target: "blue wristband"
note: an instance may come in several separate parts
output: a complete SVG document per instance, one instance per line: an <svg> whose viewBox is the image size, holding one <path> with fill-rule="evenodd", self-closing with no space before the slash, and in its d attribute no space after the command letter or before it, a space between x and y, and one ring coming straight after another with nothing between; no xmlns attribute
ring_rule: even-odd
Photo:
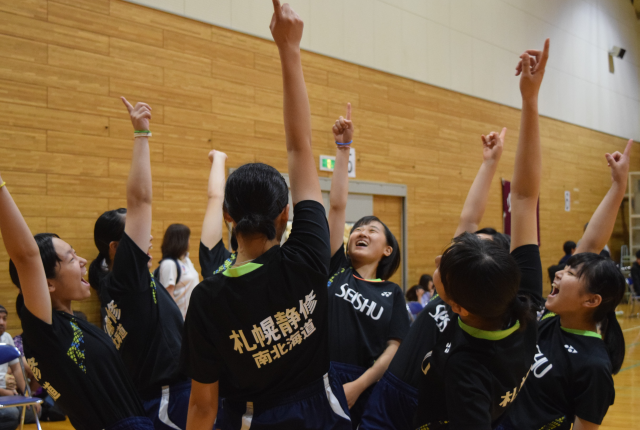
<svg viewBox="0 0 640 430"><path fill-rule="evenodd" d="M353 140L350 141L345 143L341 143L336 141L336 145L340 146L344 146L352 144Z"/></svg>

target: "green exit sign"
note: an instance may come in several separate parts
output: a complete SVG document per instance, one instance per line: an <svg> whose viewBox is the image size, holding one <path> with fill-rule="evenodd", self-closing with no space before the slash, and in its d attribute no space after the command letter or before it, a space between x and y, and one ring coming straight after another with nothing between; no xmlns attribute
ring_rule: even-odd
<svg viewBox="0 0 640 430"><path fill-rule="evenodd" d="M320 170L322 171L326 171L333 172L335 167L335 156L320 155Z"/></svg>

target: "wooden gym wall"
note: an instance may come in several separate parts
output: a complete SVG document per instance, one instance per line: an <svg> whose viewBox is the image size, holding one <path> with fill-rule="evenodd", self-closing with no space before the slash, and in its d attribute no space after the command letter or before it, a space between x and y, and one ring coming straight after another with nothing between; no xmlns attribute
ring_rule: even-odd
<svg viewBox="0 0 640 430"><path fill-rule="evenodd" d="M153 106L151 149L154 192L153 227L156 263L164 228L177 221L191 226L193 259L197 266L196 248L205 207L209 149L215 148L227 152L229 168L253 161L267 162L283 172L287 170L283 136L280 63L274 43L117 0L0 0L0 171L33 232L53 231L72 244L80 255L91 261L97 254L92 237L95 219L105 210L125 206L125 186L131 156L132 126L118 96L125 95L131 102L144 101ZM416 283L421 274L434 271L434 259L453 235L466 193L481 163L480 134L506 126L509 130L503 157L493 185L483 226L502 226L500 178L511 178L520 117L518 110L307 52L302 54L311 105L315 156L335 153L330 129L335 119L344 112L347 101L353 103L356 128L357 179L406 184L408 188L409 222L409 284ZM564 240L579 240L583 226L611 184L603 153L624 149L623 139L542 117L544 169L540 211L543 268L558 262ZM7 252L0 246L0 302L10 310L10 332L19 333L19 323L14 313L16 290L9 281ZM393 199L377 198L375 208L400 235L399 203ZM95 297L75 307L97 322L99 314ZM615 251L627 236L621 221L610 244ZM572 191L572 212L564 212L564 190ZM640 151L636 149L631 170L640 170ZM505 85L519 85L516 77Z"/></svg>

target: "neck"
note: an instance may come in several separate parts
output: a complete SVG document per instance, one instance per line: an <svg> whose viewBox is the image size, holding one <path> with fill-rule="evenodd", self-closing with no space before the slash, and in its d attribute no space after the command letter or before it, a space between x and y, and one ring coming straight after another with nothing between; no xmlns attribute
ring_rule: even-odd
<svg viewBox="0 0 640 430"><path fill-rule="evenodd" d="M467 325L481 330L490 331L497 331L503 329L503 324L501 321L491 320L487 320L471 314L464 316L460 316L461 320Z"/></svg>
<svg viewBox="0 0 640 430"><path fill-rule="evenodd" d="M60 300L52 296L51 297L52 307L54 310L66 312L67 313L73 315L73 312L71 306L71 300Z"/></svg>
<svg viewBox="0 0 640 430"><path fill-rule="evenodd" d="M560 315L560 323L562 327L570 329L590 331L597 332L597 324L581 315L571 314L573 315Z"/></svg>
<svg viewBox="0 0 640 430"><path fill-rule="evenodd" d="M378 262L365 263L363 264L352 260L353 267L363 279L377 279L376 275L378 266Z"/></svg>
<svg viewBox="0 0 640 430"><path fill-rule="evenodd" d="M235 266L257 258L274 246L278 245L279 241L275 238L271 240L267 240L263 235L262 237L250 238L247 239L238 237L238 246Z"/></svg>

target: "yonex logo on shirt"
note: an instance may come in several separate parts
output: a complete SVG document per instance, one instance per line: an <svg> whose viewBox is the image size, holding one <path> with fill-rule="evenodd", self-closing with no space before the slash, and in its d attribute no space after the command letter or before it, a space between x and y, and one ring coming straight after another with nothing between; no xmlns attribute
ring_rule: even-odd
<svg viewBox="0 0 640 430"><path fill-rule="evenodd" d="M390 297L392 294L392 292L384 292L380 294L384 297Z"/></svg>
<svg viewBox="0 0 640 430"><path fill-rule="evenodd" d="M444 352L447 353L449 352L452 344L451 343L447 343L446 346L446 348Z"/></svg>
<svg viewBox="0 0 640 430"><path fill-rule="evenodd" d="M564 344L566 345L563 346L568 350L569 353L578 353L578 352L573 346Z"/></svg>
<svg viewBox="0 0 640 430"><path fill-rule="evenodd" d="M358 293L354 290L346 287L350 284L346 283L340 287L340 293L337 293L336 296L344 299L352 304L355 310L363 312L368 308L366 315L370 317L374 320L379 320L384 310L384 309L381 305L376 316L373 315L374 310L377 306L377 302L371 301L369 304L369 299L363 299L362 294Z"/></svg>

